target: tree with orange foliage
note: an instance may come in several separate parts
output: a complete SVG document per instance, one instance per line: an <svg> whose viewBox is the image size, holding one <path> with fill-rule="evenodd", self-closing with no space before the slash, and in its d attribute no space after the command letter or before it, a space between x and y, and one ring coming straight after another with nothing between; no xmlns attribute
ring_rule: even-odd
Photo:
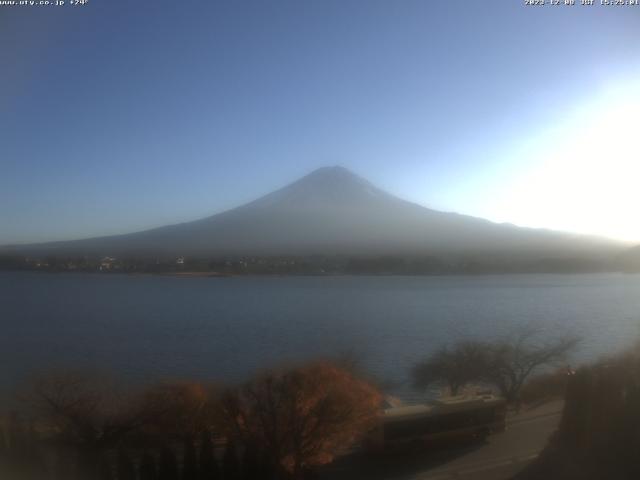
<svg viewBox="0 0 640 480"><path fill-rule="evenodd" d="M243 387L227 392L223 399L223 407L230 434L238 438L246 445L258 446L271 463L269 467L297 478L301 478L305 469L330 462L339 452L347 447L370 428L380 411L381 395L374 387L355 377L350 372L325 362L319 362L284 371L271 371L258 376Z"/></svg>

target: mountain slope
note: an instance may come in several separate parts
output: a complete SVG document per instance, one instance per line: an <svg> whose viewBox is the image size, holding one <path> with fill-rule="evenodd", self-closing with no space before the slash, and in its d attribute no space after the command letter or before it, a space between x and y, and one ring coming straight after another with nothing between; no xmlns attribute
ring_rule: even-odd
<svg viewBox="0 0 640 480"><path fill-rule="evenodd" d="M618 262L619 266L622 271L631 272L635 273L640 272L640 246L636 246L624 251L618 258Z"/></svg>
<svg viewBox="0 0 640 480"><path fill-rule="evenodd" d="M198 256L249 255L367 254L439 254L488 253L504 255L567 255L580 253L599 254L619 247L613 242L602 239L494 223L473 217L436 211L400 199L380 189L342 167L328 167L320 169L281 189L240 207L199 220L125 235L12 247L4 250L34 254L136 256L158 255L167 256L187 255Z"/></svg>

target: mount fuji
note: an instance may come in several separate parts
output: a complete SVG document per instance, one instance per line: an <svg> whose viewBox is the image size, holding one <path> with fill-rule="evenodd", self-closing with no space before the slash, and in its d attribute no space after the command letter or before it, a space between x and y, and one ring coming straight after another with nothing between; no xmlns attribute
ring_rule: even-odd
<svg viewBox="0 0 640 480"><path fill-rule="evenodd" d="M203 219L134 233L79 240L8 246L0 249L6 253L65 255L155 256L298 255L399 255L488 254L496 255L541 256L600 255L622 247L612 240L553 231L518 227L510 224L499 224L475 217L433 210L399 198L379 188L343 167L323 167L280 189L239 207Z"/></svg>

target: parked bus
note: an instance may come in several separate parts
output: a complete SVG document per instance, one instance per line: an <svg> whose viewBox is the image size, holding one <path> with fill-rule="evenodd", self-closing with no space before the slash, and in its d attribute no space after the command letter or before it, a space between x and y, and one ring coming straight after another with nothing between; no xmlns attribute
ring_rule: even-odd
<svg viewBox="0 0 640 480"><path fill-rule="evenodd" d="M428 404L395 407L386 409L378 425L370 433L365 442L366 449L374 452L389 451L426 446L442 446L463 440L484 439L491 433L504 431L505 427L506 404L503 399L492 395L482 395L471 397L453 397Z"/></svg>

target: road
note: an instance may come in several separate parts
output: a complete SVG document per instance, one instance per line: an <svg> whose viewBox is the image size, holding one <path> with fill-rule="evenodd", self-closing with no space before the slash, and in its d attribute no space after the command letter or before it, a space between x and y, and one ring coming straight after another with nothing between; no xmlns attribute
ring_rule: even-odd
<svg viewBox="0 0 640 480"><path fill-rule="evenodd" d="M557 429L563 402L556 400L509 417L506 431L489 437L488 442L479 445L426 455L417 455L379 459L373 459L365 457L346 459L337 462L321 473L320 478L329 480L366 478L368 480L439 480L462 479L485 480L504 480L509 479L537 457L546 444L551 434Z"/></svg>
<svg viewBox="0 0 640 480"><path fill-rule="evenodd" d="M408 477L414 480L441 480L466 478L472 478L476 480L495 480L508 479L520 471L530 462L535 459L546 444L551 434L556 430L560 417L562 402L553 402L511 417L507 429L504 433L493 435L488 443L480 448L459 457L443 466Z"/></svg>

